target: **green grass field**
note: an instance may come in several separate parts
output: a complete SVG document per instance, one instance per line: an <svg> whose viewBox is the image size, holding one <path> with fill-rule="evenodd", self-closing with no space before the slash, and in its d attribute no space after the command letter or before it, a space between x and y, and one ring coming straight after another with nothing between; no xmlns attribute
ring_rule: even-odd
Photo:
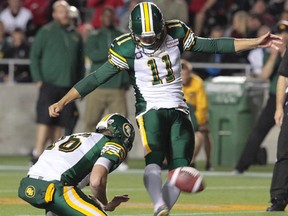
<svg viewBox="0 0 288 216"><path fill-rule="evenodd" d="M206 183L206 187L204 191L198 194L181 194L177 203L174 207L170 215L187 216L196 216L215 215L224 216L228 215L239 216L254 216L287 215L287 213L269 213L264 211L269 204L269 188L271 179L272 165L265 166L253 166L250 171L242 175L231 175L232 167L215 167L215 171L211 172L203 172ZM109 175L108 194L111 199L115 195L129 194L130 200L108 215L131 216L135 215L144 216L153 215L153 210L151 202L145 190L142 182L143 170L144 164L142 160L129 160L130 171L124 172L115 172ZM36 216L44 215L44 211L36 209L25 203L17 197L17 190L20 179L27 174L28 162L28 157L0 157L0 216ZM204 165L200 162L197 168L201 171ZM163 178L166 177L167 171L163 171ZM84 190L89 194L89 188Z"/></svg>

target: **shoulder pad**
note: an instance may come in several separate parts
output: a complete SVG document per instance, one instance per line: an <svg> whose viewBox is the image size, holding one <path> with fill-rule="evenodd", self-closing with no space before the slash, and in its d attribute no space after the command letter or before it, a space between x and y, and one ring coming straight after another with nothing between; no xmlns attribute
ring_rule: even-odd
<svg viewBox="0 0 288 216"><path fill-rule="evenodd" d="M179 38L182 42L183 46L183 50L191 50L193 45L195 44L194 35L193 31L183 22L179 20L170 20L165 22L167 30L167 31L170 36L174 38Z"/></svg>
<svg viewBox="0 0 288 216"><path fill-rule="evenodd" d="M188 30L192 31L191 30L186 24L179 20L169 20L168 22L167 20L165 24L167 29L168 34L175 38L184 38Z"/></svg>
<svg viewBox="0 0 288 216"><path fill-rule="evenodd" d="M130 34L128 33L120 36L115 39L114 40L111 45L111 47L109 50L109 54L108 59L111 64L116 66L120 69L129 69L129 64L128 66L127 58L133 57L134 55L135 46L136 46L132 40L132 38Z"/></svg>

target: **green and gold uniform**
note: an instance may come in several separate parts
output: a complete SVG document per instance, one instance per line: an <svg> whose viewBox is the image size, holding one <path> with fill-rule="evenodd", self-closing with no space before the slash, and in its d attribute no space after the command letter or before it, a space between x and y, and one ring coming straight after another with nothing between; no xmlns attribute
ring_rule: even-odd
<svg viewBox="0 0 288 216"><path fill-rule="evenodd" d="M198 52L227 53L235 52L234 43L234 39L207 39L195 36L191 29L182 22L177 20L173 20L165 22L166 33L159 46L156 50L146 48L136 43L131 34L125 34L115 39L110 48L108 61L100 68L79 82L74 86L80 94L83 97L118 73L122 73L126 70L130 77L130 81L134 88L136 100L136 116L144 149L146 164L157 163L160 167L165 156L167 157L170 169L182 166L187 166L190 162L194 147L194 134L187 105L183 99L180 58L182 53L186 51Z"/></svg>
<svg viewBox="0 0 288 216"><path fill-rule="evenodd" d="M37 163L31 167L28 173L28 177L24 178L21 183L19 189L19 196L35 207L42 208L57 214L57 215L78 216L88 215L93 216L103 216L107 215L96 202L89 198L82 192L80 188L87 185L93 166L99 162L98 158L105 158L112 162L109 172L115 170L126 157L128 151L123 143L118 138L110 138L98 133L78 133L63 137L46 149L40 157Z"/></svg>

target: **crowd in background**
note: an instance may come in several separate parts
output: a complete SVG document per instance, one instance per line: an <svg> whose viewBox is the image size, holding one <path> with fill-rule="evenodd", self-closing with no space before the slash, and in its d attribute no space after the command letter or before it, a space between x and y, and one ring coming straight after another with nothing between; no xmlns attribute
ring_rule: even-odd
<svg viewBox="0 0 288 216"><path fill-rule="evenodd" d="M273 32L276 25L280 20L284 20L288 21L288 0L223 0L219 1L215 0L154 0L153 2L157 4L164 14L165 19L179 19L188 24L193 30L197 36L214 37L230 36L240 38L246 37L251 38L269 30ZM39 28L51 21L52 4L57 0L4 0L0 2L0 59L7 58L28 59L30 47ZM77 20L77 29L83 37L84 43L92 30L97 29L101 27L101 13L105 7L112 7L116 12L115 22L116 26L123 32L129 32L128 23L130 12L136 4L140 2L139 0L66 0L69 4L76 7L79 13L71 11L71 15ZM237 54L231 55L225 55L213 54L208 56L205 54L194 54L184 55L185 58L194 62L201 62L206 61L220 63L247 63L251 62L252 66L253 72L257 72L262 65L256 65L254 69L253 57L249 56L249 51ZM14 69L15 77L15 82L32 82L29 70L29 66L21 65L16 65ZM200 76L203 78L224 74L229 75L229 71L210 68L201 70ZM8 66L3 63L0 67L0 81L5 82L8 78Z"/></svg>

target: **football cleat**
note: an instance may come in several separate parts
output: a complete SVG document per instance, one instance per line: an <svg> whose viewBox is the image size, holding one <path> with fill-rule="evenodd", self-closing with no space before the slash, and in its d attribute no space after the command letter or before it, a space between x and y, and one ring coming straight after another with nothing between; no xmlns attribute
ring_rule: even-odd
<svg viewBox="0 0 288 216"><path fill-rule="evenodd" d="M164 205L158 208L158 209L154 214L154 216L169 216L169 210L166 205Z"/></svg>
<svg viewBox="0 0 288 216"><path fill-rule="evenodd" d="M287 205L287 200L285 199L281 199L273 198L271 202L271 205L272 206L268 207L266 211L284 211Z"/></svg>

